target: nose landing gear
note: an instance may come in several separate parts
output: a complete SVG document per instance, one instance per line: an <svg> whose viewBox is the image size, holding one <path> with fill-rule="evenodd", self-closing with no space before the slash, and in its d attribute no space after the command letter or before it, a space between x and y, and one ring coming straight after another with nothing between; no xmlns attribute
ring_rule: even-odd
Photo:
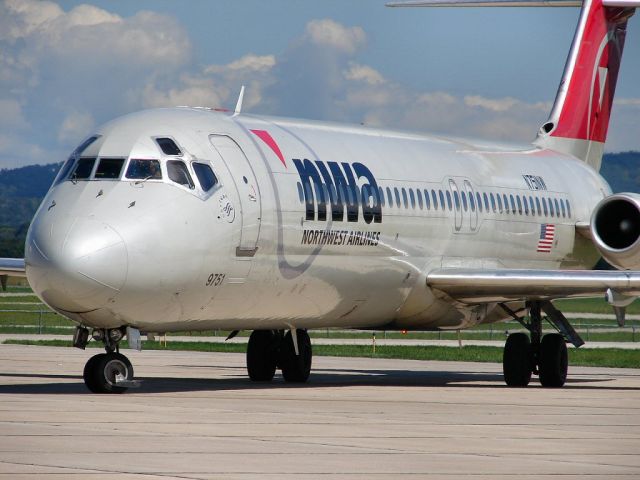
<svg viewBox="0 0 640 480"><path fill-rule="evenodd" d="M128 358L119 352L119 343L123 336L123 329L113 329L109 330L94 330L92 335L95 340L104 342L106 353L101 353L90 358L85 365L83 373L83 377L85 384L90 391L94 393L122 393L131 387L137 387L138 383L133 380L134 372L133 367Z"/></svg>

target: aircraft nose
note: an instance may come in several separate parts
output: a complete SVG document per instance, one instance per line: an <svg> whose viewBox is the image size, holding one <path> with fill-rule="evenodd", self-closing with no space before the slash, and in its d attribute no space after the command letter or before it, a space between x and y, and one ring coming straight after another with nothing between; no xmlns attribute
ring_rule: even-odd
<svg viewBox="0 0 640 480"><path fill-rule="evenodd" d="M67 228L62 221L48 225L33 225L28 238L25 259L28 280L33 289L46 303L58 309L70 312L86 312L103 307L118 294L126 280L128 265L127 249L124 241L114 228L105 223L90 218L80 218L69 222Z"/></svg>

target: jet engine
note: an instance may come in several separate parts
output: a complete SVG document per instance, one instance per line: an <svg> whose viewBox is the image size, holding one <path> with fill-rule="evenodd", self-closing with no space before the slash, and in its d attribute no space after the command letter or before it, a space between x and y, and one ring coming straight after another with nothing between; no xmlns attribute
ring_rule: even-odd
<svg viewBox="0 0 640 480"><path fill-rule="evenodd" d="M640 269L640 195L632 193L622 193L612 195L604 199L595 207L591 220L591 235L596 246L606 261L620 269L631 270Z"/></svg>

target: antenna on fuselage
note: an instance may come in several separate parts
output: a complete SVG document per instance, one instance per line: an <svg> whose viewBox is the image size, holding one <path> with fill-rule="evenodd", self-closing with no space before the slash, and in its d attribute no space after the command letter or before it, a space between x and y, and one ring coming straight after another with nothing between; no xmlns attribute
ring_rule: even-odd
<svg viewBox="0 0 640 480"><path fill-rule="evenodd" d="M242 85L236 105L233 116L238 116L241 112L243 100L244 95L245 87L246 86Z"/></svg>

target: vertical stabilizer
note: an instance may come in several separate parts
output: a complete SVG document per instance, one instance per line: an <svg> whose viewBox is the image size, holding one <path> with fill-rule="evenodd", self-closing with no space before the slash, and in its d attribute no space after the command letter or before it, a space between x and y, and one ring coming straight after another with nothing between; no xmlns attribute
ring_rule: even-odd
<svg viewBox="0 0 640 480"><path fill-rule="evenodd" d="M597 170L600 168L626 35L627 22L640 2L625 0L585 0L576 32L553 108L549 120L542 126L534 143L539 146L570 154L585 161Z"/></svg>

